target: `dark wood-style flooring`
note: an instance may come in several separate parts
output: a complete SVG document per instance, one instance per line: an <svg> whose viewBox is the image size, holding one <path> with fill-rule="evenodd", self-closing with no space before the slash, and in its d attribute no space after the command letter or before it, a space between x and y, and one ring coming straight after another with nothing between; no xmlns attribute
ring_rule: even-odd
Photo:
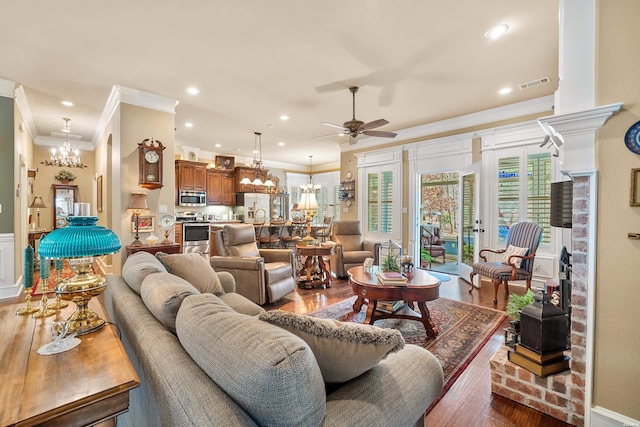
<svg viewBox="0 0 640 427"><path fill-rule="evenodd" d="M504 343L503 327L500 327L449 390L427 416L427 426L466 427L508 426L529 427L564 427L568 424L542 413L497 395L491 394L491 383L489 363L490 358ZM288 311L303 314L322 308L352 296L353 293L347 281L334 279L332 287L327 289L314 289L308 290L300 289L275 303L266 305L265 309L277 308ZM471 303L486 307L505 310L507 299L502 286L498 294L498 307L493 306L493 286L486 286L469 294L469 285L454 275L451 281L443 282L440 288L440 297ZM524 294L524 288L511 285L510 292ZM505 319L504 327L508 326Z"/></svg>

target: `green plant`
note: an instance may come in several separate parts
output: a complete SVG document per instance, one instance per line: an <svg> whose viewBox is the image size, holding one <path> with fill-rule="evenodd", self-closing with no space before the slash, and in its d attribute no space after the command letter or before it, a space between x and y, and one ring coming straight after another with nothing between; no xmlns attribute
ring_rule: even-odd
<svg viewBox="0 0 640 427"><path fill-rule="evenodd" d="M523 308L529 305L534 302L534 293L529 289L526 294L522 296L514 294L510 295L509 300L507 304L505 314L510 317L514 320L519 321L520 319L520 313Z"/></svg>
<svg viewBox="0 0 640 427"><path fill-rule="evenodd" d="M54 177L54 179L61 181L65 180L72 181L76 179L76 176L70 172L66 170L62 170L59 172Z"/></svg>
<svg viewBox="0 0 640 427"><path fill-rule="evenodd" d="M423 259L427 261L429 263L431 263L432 259L432 258L428 250L427 250L423 248L421 250L421 259Z"/></svg>
<svg viewBox="0 0 640 427"><path fill-rule="evenodd" d="M391 255L388 255L383 259L382 264L382 271L394 271L399 272L400 270L400 266L398 262L397 258Z"/></svg>

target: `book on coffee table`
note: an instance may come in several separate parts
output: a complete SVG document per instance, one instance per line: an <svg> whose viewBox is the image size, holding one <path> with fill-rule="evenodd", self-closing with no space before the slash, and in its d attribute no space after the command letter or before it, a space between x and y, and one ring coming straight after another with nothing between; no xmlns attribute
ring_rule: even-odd
<svg viewBox="0 0 640 427"><path fill-rule="evenodd" d="M405 285L408 281L407 277L398 272L380 272L376 275L378 276L378 280L381 284L386 285Z"/></svg>

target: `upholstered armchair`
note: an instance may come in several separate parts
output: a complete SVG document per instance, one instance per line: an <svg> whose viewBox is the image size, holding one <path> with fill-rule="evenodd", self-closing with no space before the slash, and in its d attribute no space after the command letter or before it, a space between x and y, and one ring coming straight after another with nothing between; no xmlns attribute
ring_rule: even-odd
<svg viewBox="0 0 640 427"><path fill-rule="evenodd" d="M347 277L347 271L352 267L362 265L366 258L374 258L374 265L379 265L378 257L380 246L380 242L364 241L362 237L360 221L348 220L342 221L334 221L331 230L331 241L335 243L334 254L331 258L331 266L336 277L342 278Z"/></svg>
<svg viewBox="0 0 640 427"><path fill-rule="evenodd" d="M258 249L253 224L227 224L220 230L214 232L214 244L217 255L210 257L210 263L216 272L226 271L233 275L236 281L236 292L256 303L262 305L276 301L295 290L296 286L295 260L293 251L289 249Z"/></svg>
<svg viewBox="0 0 640 427"><path fill-rule="evenodd" d="M504 285L506 295L509 295L508 281L521 280L526 281L526 289L530 290L535 256L542 236L542 229L537 224L530 222L518 222L511 227L508 234L506 248L498 250L488 249L483 249L478 253L483 262L475 263L470 274L470 294L474 289L473 281L475 274L491 279L494 286L494 305L497 305L497 295L500 284ZM502 254L502 261L491 262L487 260L487 253Z"/></svg>

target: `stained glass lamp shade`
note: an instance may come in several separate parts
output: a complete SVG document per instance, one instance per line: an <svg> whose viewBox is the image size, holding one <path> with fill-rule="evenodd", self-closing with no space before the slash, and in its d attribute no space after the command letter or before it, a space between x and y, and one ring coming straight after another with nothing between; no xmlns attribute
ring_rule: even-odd
<svg viewBox="0 0 640 427"><path fill-rule="evenodd" d="M69 216L69 227L56 229L42 238L38 247L38 253L42 259L67 259L75 275L62 281L56 286L55 291L64 300L72 301L77 305L77 309L69 319L69 333L83 334L95 331L104 325L105 321L87 307L90 299L101 294L106 288L105 278L92 272L92 265L94 257L103 255L112 254L120 250L121 244L117 235L112 231L104 227L96 225L98 218L91 216Z"/></svg>

